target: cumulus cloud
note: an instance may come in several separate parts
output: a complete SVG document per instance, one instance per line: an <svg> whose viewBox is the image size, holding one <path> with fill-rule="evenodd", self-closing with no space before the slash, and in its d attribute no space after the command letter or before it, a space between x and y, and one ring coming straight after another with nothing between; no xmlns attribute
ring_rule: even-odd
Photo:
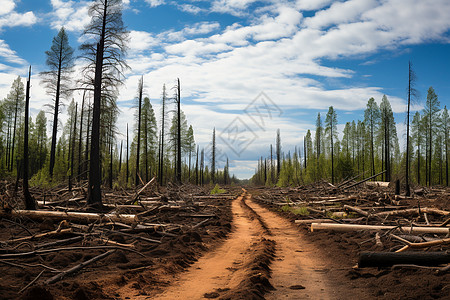
<svg viewBox="0 0 450 300"><path fill-rule="evenodd" d="M343 1L321 0L215 0L209 1L193 0L179 1L145 0L147 7L156 7L164 4L173 6L184 12L200 15L202 21L195 23L188 21L182 29L151 33L142 28L130 30L130 38L128 63L133 69L127 72L125 84L121 87L119 101L124 102L135 98L137 79L143 74L151 101L159 99L162 86L166 82L169 95L175 78L180 77L182 84L183 109L196 130L196 138L200 144L206 144L211 138L210 127L216 126L219 133L237 116L242 116L242 109L263 90L287 114L274 120L270 128L254 128L259 138L248 149L259 152L265 151L268 144L273 143L276 128L281 128L285 146L294 145L302 134L315 124L301 123L289 114L299 108L322 112L332 105L339 111L351 112L364 109L368 98L380 99L385 92L382 87L356 84L352 86L337 84L331 89L324 82L328 80L340 80L363 76L353 69L333 66L330 61L371 55L381 50L391 50L432 41L447 42L450 28L450 2L446 0L424 0L420 1L398 0L351 0ZM53 29L63 26L72 31L81 31L90 20L87 12L90 1L51 0L53 11L50 24ZM0 28L13 24L25 26L37 21L32 12L20 14L15 11L14 1L4 0L0 10ZM25 63L5 42L0 40L0 56L7 62L19 64ZM387 94L394 112L401 113L405 107L404 99ZM238 157L249 169L256 165L252 157ZM214 13L233 15L233 18L213 20ZM126 122L133 112L124 107L125 118L118 122ZM133 9L135 1L125 0L126 8ZM158 115L158 103L153 107ZM6 62L0 69L8 68Z"/></svg>
<svg viewBox="0 0 450 300"><path fill-rule="evenodd" d="M145 0L145 2L147 2L151 7L155 7L163 4L166 2L163 0Z"/></svg>
<svg viewBox="0 0 450 300"><path fill-rule="evenodd" d="M50 0L53 7L51 27L55 29L60 29L63 25L67 31L80 31L84 29L86 25L90 23L90 18L88 12L91 1L74 1L70 0L66 1L62 0Z"/></svg>
<svg viewBox="0 0 450 300"><path fill-rule="evenodd" d="M13 11L15 7L15 4L13 0L1 0L0 3L0 16L3 15L7 14Z"/></svg>
<svg viewBox="0 0 450 300"><path fill-rule="evenodd" d="M260 1L258 0L213 0L211 6L211 10L215 12L230 14L234 15L239 16L243 15L250 4Z"/></svg>

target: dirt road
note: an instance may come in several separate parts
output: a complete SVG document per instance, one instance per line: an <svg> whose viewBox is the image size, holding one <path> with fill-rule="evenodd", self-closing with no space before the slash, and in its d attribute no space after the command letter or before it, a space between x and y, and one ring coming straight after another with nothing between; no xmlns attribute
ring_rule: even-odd
<svg viewBox="0 0 450 300"><path fill-rule="evenodd" d="M320 261L316 261L314 257L316 250L312 245L304 242L296 229L292 227L288 221L267 210L251 200L251 195L245 193L233 201L232 207L233 215L233 231L221 246L203 256L178 278L163 292L152 297L152 299L197 299L225 297L234 291L243 287L242 282L248 279L250 262L255 259L256 252L255 246L265 239L275 240L276 250L274 260L271 265L272 275L271 283L275 289L264 296L268 299L329 299L328 290Z"/></svg>
<svg viewBox="0 0 450 300"><path fill-rule="evenodd" d="M252 243L254 243L259 237L261 230L260 226L257 221L251 221L241 204L248 195L243 195L234 200L232 205L234 229L229 238L217 249L207 254L190 267L186 273L163 293L153 299L203 299L205 294L211 294L237 287L242 280L245 273L241 268L251 257L251 253L247 251Z"/></svg>
<svg viewBox="0 0 450 300"><path fill-rule="evenodd" d="M276 257L273 263L271 264L272 276L271 282L275 289L270 293L265 295L265 299L331 299L324 274L327 270L325 266L317 256L317 248L311 244L302 239L302 234L286 220L272 212L252 201L246 202L264 221L272 234L271 238L276 242Z"/></svg>

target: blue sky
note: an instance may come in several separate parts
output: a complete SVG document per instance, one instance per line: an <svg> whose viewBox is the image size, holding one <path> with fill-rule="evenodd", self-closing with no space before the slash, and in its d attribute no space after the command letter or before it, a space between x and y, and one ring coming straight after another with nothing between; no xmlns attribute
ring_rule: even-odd
<svg viewBox="0 0 450 300"><path fill-rule="evenodd" d="M404 138L405 103L408 60L412 61L418 77L417 88L421 95L414 108L421 109L429 86L433 86L443 107L449 103L450 89L450 0L355 0L341 1L319 0L210 0L173 1L169 0L126 0L124 4L124 22L130 32L130 39L127 60L132 69L128 72L118 100L122 112L118 122L119 132L125 132L127 122L132 123L133 110L130 106L136 94L138 78L144 75L145 89L158 115L162 84L173 87L178 76L181 80L183 109L187 116L188 123L193 125L197 144L207 148L211 139L212 129L216 127L218 147L231 161L231 171L241 178L249 178L253 173L259 156L268 156L269 145L275 142L276 130L280 127L283 150L286 152L301 144L307 129L313 129L318 111L325 114L331 104L337 110L341 130L346 121L362 119L365 106L369 98L374 97L378 103L384 93L388 96L395 113L400 139ZM51 100L39 84L39 72L45 70L45 51L50 48L52 38L63 25L69 33L70 43L74 49L78 47L82 30L89 21L87 8L91 1L52 0L0 0L0 97L5 97L16 75L25 76L28 64L33 66L31 111L34 115ZM74 93L74 100L80 101L81 95ZM76 61L77 67L82 66L82 61Z"/></svg>

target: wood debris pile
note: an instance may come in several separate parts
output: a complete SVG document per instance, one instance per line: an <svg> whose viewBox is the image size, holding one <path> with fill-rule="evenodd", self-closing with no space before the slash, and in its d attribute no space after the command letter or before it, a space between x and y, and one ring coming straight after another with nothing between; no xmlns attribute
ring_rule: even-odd
<svg viewBox="0 0 450 300"><path fill-rule="evenodd" d="M90 268L107 259L115 265L114 270L123 269L128 271L155 264L154 258L165 257L173 252L173 256L180 255L190 244L192 253L199 247L204 249L204 239L226 234L232 217L222 213L229 210L227 206L234 195L208 195L208 190L190 186L179 188L173 186L161 192L152 187L153 180L134 191L109 191L104 194L104 209L99 211L86 206L86 186L75 187L70 191L65 188L48 191L33 190L32 193L37 200L39 211L25 211L13 201L12 193L2 194L0 216L0 270L10 275L12 281L15 272L28 275L15 287L10 287L7 282L0 283L0 295L8 289L12 296L23 293L32 286L53 284L72 276L82 269ZM177 263L187 264L178 258ZM178 248L177 243L181 244L183 248Z"/></svg>
<svg viewBox="0 0 450 300"><path fill-rule="evenodd" d="M256 198L261 201L281 211L288 212L298 225L305 226L314 233L325 230L339 234L343 232L363 232L370 233L371 238L363 242L373 244L376 251L360 251L358 267L432 268L440 272L450 272L450 189L440 188L424 188L416 189L411 197L402 196L394 194L394 188L387 183L381 182L360 182L356 185L349 182L335 186L325 182L321 182L314 185L287 189L276 188L269 190L262 190Z"/></svg>

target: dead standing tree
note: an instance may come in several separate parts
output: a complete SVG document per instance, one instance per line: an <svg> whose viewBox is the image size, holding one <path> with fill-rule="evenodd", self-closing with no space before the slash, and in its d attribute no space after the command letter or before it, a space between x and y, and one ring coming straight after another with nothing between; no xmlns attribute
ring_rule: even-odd
<svg viewBox="0 0 450 300"><path fill-rule="evenodd" d="M135 186L139 186L139 174L140 154L141 133L141 121L142 107L143 87L143 78L142 76L138 84L138 105L137 126L137 141L136 160L135 181Z"/></svg>
<svg viewBox="0 0 450 300"><path fill-rule="evenodd" d="M29 165L28 147L29 125L28 123L29 119L29 106L30 90L31 70L31 66L30 66L28 78L26 88L25 109L24 140L24 156L23 161L24 159L23 168L24 168L23 173L23 190L26 210L36 210L36 204L29 191L28 183L28 179L29 171L28 173Z"/></svg>
<svg viewBox="0 0 450 300"><path fill-rule="evenodd" d="M111 101L115 101L115 97L118 92L118 86L122 84L123 72L128 67L124 60L123 56L126 52L127 46L128 34L122 20L122 0L97 0L90 7L89 12L91 19L91 23L85 27L84 34L89 40L79 47L83 52L83 57L88 63L84 70L84 80L83 85L93 87L94 95L90 157L89 172L88 201L89 205L101 206L102 202L101 193L101 174L100 151L100 129L101 107L102 98Z"/></svg>
<svg viewBox="0 0 450 300"><path fill-rule="evenodd" d="M407 91L408 95L407 114L407 119L406 123L407 127L406 142L406 167L405 171L406 189L406 196L410 195L409 176L409 172L410 146L409 148L410 140L409 136L410 124L409 120L410 118L410 105L412 98L416 96L418 94L417 93L414 87L416 79L416 75L412 68L412 64L410 61L408 64L408 87Z"/></svg>

